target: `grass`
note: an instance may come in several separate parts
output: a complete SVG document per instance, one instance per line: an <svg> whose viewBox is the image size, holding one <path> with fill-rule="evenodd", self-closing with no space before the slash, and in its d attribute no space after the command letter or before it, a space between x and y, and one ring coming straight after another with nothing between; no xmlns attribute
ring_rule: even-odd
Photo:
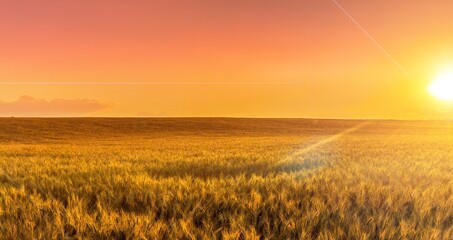
<svg viewBox="0 0 453 240"><path fill-rule="evenodd" d="M188 119L0 119L0 185L0 235L2 239L453 239L453 123L445 121L373 121L363 126L361 121L266 119Z"/></svg>

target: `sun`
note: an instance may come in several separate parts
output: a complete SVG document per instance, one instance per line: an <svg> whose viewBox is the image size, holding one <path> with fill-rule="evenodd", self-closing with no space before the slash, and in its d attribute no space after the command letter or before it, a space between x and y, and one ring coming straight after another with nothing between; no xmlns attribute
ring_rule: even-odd
<svg viewBox="0 0 453 240"><path fill-rule="evenodd" d="M435 97L441 100L446 101L453 101L453 69L452 71L448 71L441 74L431 83L428 89L429 93Z"/></svg>

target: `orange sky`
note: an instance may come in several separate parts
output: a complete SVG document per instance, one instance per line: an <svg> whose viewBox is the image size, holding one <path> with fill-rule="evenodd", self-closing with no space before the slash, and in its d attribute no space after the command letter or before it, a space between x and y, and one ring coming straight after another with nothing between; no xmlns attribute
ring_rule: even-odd
<svg viewBox="0 0 453 240"><path fill-rule="evenodd" d="M45 84L41 85L19 84L0 85L0 116L214 116L271 117L369 118L444 118L450 112L450 104L438 102L426 93L426 86L441 69L453 63L453 2L442 0L427 1L391 0L369 1L337 0L409 73L409 78L384 55L340 10L331 0L284 0L280 1L236 0L182 0L148 1L142 0L120 1L82 0L78 1L60 0L0 0L0 82L156 82L172 84L138 85L65 85ZM229 84L188 84L196 82Z"/></svg>

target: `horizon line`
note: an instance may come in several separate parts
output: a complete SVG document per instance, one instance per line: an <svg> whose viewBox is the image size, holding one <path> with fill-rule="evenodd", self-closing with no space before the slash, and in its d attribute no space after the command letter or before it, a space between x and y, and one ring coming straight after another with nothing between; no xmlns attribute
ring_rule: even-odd
<svg viewBox="0 0 453 240"><path fill-rule="evenodd" d="M374 121L372 120L381 121L452 121L452 119L444 118L431 118L433 119L425 118L410 119L404 118L327 118L319 117L321 118L311 117L251 117L229 116L0 116L0 119L65 119L179 119L243 119L268 119L309 120L341 120L364 121Z"/></svg>

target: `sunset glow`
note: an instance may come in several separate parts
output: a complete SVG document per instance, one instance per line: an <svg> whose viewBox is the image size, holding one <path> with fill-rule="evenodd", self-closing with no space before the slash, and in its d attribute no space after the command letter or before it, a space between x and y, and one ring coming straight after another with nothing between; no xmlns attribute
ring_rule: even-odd
<svg viewBox="0 0 453 240"><path fill-rule="evenodd" d="M287 0L283 1L183 1L179 0L161 1L43 1L19 0L0 2L0 114L4 116L54 116L131 116L203 116L270 117L349 118L437 118L435 102L425 90L438 65L453 58L453 22L451 18L453 3L444 0L426 1L336 1L342 9L332 1ZM94 109L83 105L75 107L77 111L54 112L45 108L41 111L23 100L24 96L47 102L59 101L75 103L96 102L97 106L110 106L80 113L79 109Z"/></svg>
<svg viewBox="0 0 453 240"><path fill-rule="evenodd" d="M0 239L363 239L453 239L453 0L447 0L159 0L0 0Z"/></svg>
<svg viewBox="0 0 453 240"><path fill-rule="evenodd" d="M432 95L441 100L448 101L449 101L453 100L453 71L450 71L443 73L436 78L431 84L429 87L429 91Z"/></svg>

